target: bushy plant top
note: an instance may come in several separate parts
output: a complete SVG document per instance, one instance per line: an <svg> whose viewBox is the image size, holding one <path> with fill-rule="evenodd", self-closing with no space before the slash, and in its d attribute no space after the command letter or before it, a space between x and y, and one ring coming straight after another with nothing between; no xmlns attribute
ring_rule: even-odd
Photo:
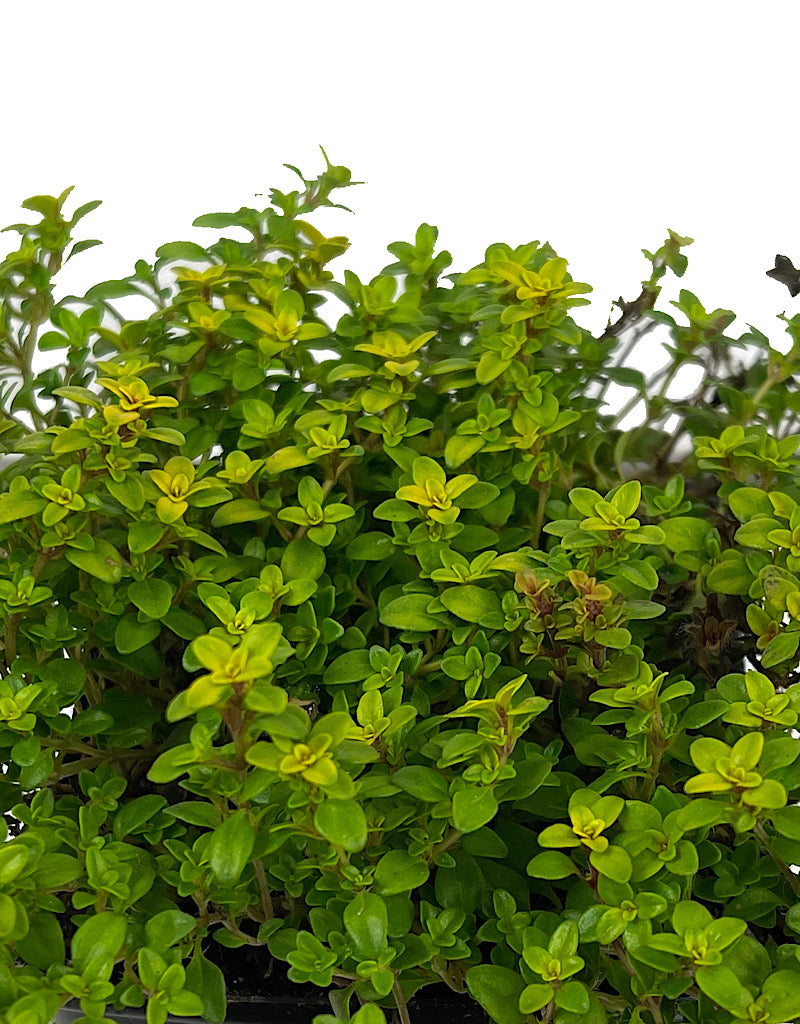
<svg viewBox="0 0 800 1024"><path fill-rule="evenodd" d="M5 1024L48 1024L60 1005L76 997L91 1024L103 1021L106 1005L147 1007L148 1024L163 1024L168 1014L225 1019L225 981L209 949L247 944L288 963L290 979L332 989L333 1020L414 1019L408 1002L435 981L469 993L497 1024L786 1022L800 1017L798 863L800 859L797 654L800 631L800 500L795 367L800 351L800 318L785 319L792 347L783 355L756 329L731 339L732 311L708 311L685 289L670 314L654 309L665 273L684 275L688 240L670 231L637 298L596 338L572 318L587 291L548 244L490 245L479 267L442 277L452 261L430 224L387 248L396 260L368 283L325 269L349 247L304 220L352 177L327 161L326 171L298 192L270 192L271 208L199 216L195 226L244 229L249 241L169 242L130 276L54 302L52 284L62 260L97 242L70 244L73 228L97 201L64 218L65 193L24 202L42 220L13 226L22 242L0 265L2 368L0 503L0 612L4 629L0 708L4 845L0 846L0 1020ZM668 365L648 378L627 363L634 344L652 345L655 324L669 328ZM146 319L126 320L114 302L145 295L155 307ZM327 295L346 307L334 327L321 316ZM616 415L606 401L612 383L630 392ZM692 366L697 380L676 397L679 373ZM638 401L645 421L620 427ZM40 353L55 353L57 365L34 367Z"/></svg>

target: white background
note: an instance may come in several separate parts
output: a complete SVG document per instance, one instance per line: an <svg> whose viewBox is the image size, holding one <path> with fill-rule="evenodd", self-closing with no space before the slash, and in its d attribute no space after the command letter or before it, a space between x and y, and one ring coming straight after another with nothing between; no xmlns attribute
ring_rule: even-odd
<svg viewBox="0 0 800 1024"><path fill-rule="evenodd" d="M591 0L472 3L441 0L386 2L139 0L135 4L38 0L0 8L3 147L0 165L0 226L39 217L18 208L24 198L76 186L65 210L99 198L104 205L81 222L75 238L102 238L104 245L76 256L59 275L56 295L81 294L97 281L128 276L139 257L151 262L160 243L184 238L210 245L218 233L190 226L201 213L267 206L269 188L303 189L284 161L313 179L325 168L320 143L334 164L345 164L362 184L333 195L355 211L320 210L310 218L323 232L348 235L352 248L329 266L339 281L346 266L367 281L395 259L384 248L394 240L411 241L420 221L440 227L439 244L455 257L445 274L470 269L493 242L550 241L576 279L593 284L592 305L575 310L577 322L601 332L616 298L634 299L650 269L640 249L656 250L670 228L694 238L685 278L666 277L661 309L685 286L709 309L729 308L739 315L729 332L738 337L753 323L784 351L789 340L775 314L800 312L800 299L764 275L778 251L800 263L800 218L797 183L800 5L790 2ZM658 344L651 335L639 365L661 365ZM18 234L0 235L0 256L17 247Z"/></svg>

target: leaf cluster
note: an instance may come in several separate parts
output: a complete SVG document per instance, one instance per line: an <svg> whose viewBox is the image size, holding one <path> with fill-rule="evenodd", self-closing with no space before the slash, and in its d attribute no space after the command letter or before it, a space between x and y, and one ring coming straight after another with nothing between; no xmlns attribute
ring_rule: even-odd
<svg viewBox="0 0 800 1024"><path fill-rule="evenodd" d="M435 982L469 994L497 1024L781 1023L800 1018L798 746L800 611L799 317L786 321L792 347L782 354L755 328L736 340L725 335L735 316L681 290L675 316L655 309L664 275L685 273L687 239L673 232L653 254L641 295L596 339L572 317L588 290L547 243L490 245L479 267L441 277L452 261L431 224L387 248L397 260L368 282L326 268L350 243L324 235L305 218L353 181L326 158L326 171L296 192L270 192L271 207L199 216L197 227L244 229L247 241L168 242L129 275L55 302L52 281L63 261L95 242L72 242L72 230L97 202L64 216L65 193L25 201L41 222L15 225L21 245L0 264L0 642L0 810L0 1022L48 1024L64 1002L78 1000L86 1022L104 1024L106 1007L146 1007L149 1024L182 1015L223 1022L227 987L213 950L247 945L286 962L291 980L329 988L334 1020L379 1024L393 1009L408 1024L410 999ZM657 324L669 333L668 366L646 378L627 358ZM150 316L127 320L114 304L132 295L151 301ZM701 371L694 394L674 396L676 374L687 365ZM617 415L605 401L611 383L632 393ZM321 315L330 294L346 307L334 326ZM58 353L55 366L34 369L38 352ZM625 415L638 405L643 421L623 430Z"/></svg>

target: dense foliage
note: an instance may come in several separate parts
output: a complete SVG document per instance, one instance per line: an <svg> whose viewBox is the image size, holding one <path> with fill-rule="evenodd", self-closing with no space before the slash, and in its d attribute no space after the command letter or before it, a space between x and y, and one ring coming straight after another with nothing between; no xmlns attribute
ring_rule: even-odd
<svg viewBox="0 0 800 1024"><path fill-rule="evenodd" d="M147 1007L148 1024L162 1024L168 1013L224 1021L225 979L206 954L211 944L255 946L288 963L291 980L331 988L332 1020L409 1022L409 999L435 981L469 993L497 1024L782 1022L800 1017L798 862L800 837L797 655L800 621L800 397L792 384L800 346L800 316L786 321L792 348L783 355L758 331L727 337L734 315L681 290L675 316L654 309L665 273L684 275L688 240L670 231L638 296L597 339L571 317L587 291L548 244L491 245L481 266L442 277L451 260L430 224L387 248L396 260L369 283L324 269L349 246L302 220L350 183L350 171L328 168L300 192L270 192L272 208L203 215L194 224L251 238L165 244L131 276L55 302L51 288L77 223L97 202L63 215L68 193L24 202L42 220L14 226L22 244L1 263L0 590L4 659L0 689L0 799L6 843L0 847L0 1020L5 1024L45 1024L73 996L94 1024L109 1005ZM656 323L669 328L668 365L649 377L625 364ZM150 317L127 321L113 303L133 294L152 300ZM630 402L614 416L606 399L611 385L629 388ZM333 328L320 315L328 294L347 307ZM58 366L33 367L39 352L56 353ZM645 422L619 426L638 401ZM696 382L673 394L688 367Z"/></svg>

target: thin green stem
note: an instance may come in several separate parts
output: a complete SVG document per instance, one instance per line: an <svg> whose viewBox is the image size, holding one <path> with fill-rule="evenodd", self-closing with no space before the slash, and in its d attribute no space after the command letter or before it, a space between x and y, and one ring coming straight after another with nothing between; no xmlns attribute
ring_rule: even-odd
<svg viewBox="0 0 800 1024"><path fill-rule="evenodd" d="M538 497L536 513L531 541L533 548L538 546L539 540L544 519L546 503L549 497L551 489L551 485L549 482L538 487Z"/></svg>
<svg viewBox="0 0 800 1024"><path fill-rule="evenodd" d="M5 629L5 660L6 666L9 670L17 655L17 635L19 626L20 616L16 615L12 615L6 620Z"/></svg>
<svg viewBox="0 0 800 1024"><path fill-rule="evenodd" d="M650 996L645 996L641 1005L651 1013L656 1024L665 1024L660 1004L660 997ZM618 939L613 942L613 947L620 962L631 978L637 977L637 973L631 962L621 941Z"/></svg>
<svg viewBox="0 0 800 1024"><path fill-rule="evenodd" d="M274 918L274 908L262 860L258 859L252 861L260 892L263 917L264 921L270 920Z"/></svg>
<svg viewBox="0 0 800 1024"><path fill-rule="evenodd" d="M613 430L617 428L622 421L639 403L646 400L641 393L637 392L622 408L617 414L611 424L608 430ZM648 392L663 377L670 372L670 368L675 366L671 363L666 365L656 372L653 376L647 383L645 387L645 392Z"/></svg>
<svg viewBox="0 0 800 1024"><path fill-rule="evenodd" d="M795 896L800 895L800 883L796 874L792 871L790 867L773 849L769 838L761 822L757 822L754 829L755 834L765 851L771 858L789 884Z"/></svg>
<svg viewBox="0 0 800 1024"><path fill-rule="evenodd" d="M431 851L431 857L446 850L459 842L462 836L462 832L454 828L447 837L433 847Z"/></svg>
<svg viewBox="0 0 800 1024"><path fill-rule="evenodd" d="M411 1024L411 1020L409 1014L407 1004L400 988L396 975L392 990L392 994L394 998L401 1024Z"/></svg>
<svg viewBox="0 0 800 1024"><path fill-rule="evenodd" d="M774 363L769 369L766 377L764 381L753 396L752 401L752 411L755 412L768 392L781 378L782 374L780 369Z"/></svg>
<svg viewBox="0 0 800 1024"><path fill-rule="evenodd" d="M132 760L137 761L141 759L141 750L133 751L101 751L92 756L86 756L77 761L69 763L68 765L57 768L54 773L56 779L60 780L78 774L82 771L100 764L104 761L119 760Z"/></svg>
<svg viewBox="0 0 800 1024"><path fill-rule="evenodd" d="M617 358L613 364L612 368L620 368L625 366L628 358L644 336L654 329L656 325L655 321L650 321L635 328L630 340L619 354ZM602 402L609 387L612 382L611 378L607 377L597 396L597 401Z"/></svg>

